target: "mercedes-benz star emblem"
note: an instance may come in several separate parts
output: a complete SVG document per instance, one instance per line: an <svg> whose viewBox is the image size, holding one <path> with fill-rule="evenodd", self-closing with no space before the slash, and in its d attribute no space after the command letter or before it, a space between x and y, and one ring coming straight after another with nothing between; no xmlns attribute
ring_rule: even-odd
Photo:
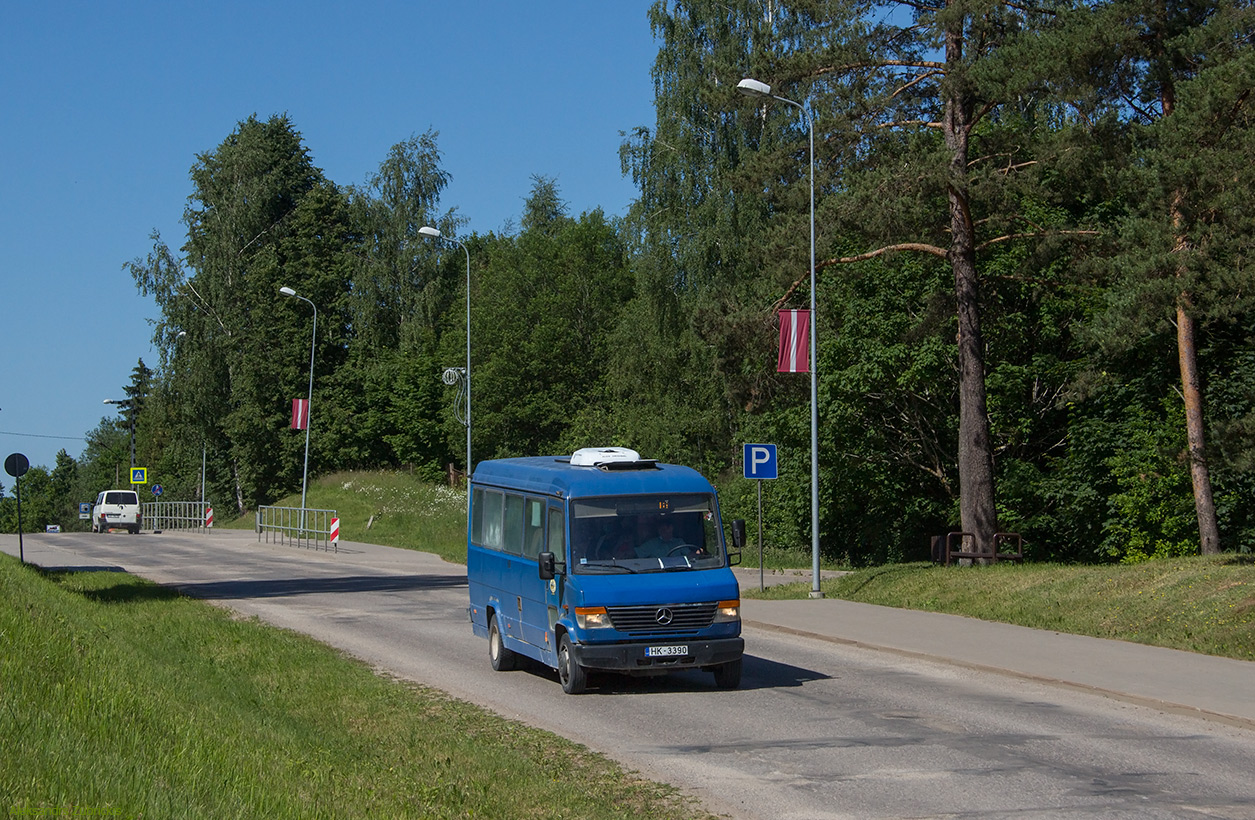
<svg viewBox="0 0 1255 820"><path fill-rule="evenodd" d="M656 622L660 625L667 626L673 621L673 612L668 608L663 607L656 611Z"/></svg>

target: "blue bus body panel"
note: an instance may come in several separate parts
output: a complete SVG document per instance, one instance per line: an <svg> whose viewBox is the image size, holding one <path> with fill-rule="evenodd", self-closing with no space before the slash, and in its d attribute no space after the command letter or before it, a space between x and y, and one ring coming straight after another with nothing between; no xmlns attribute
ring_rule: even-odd
<svg viewBox="0 0 1255 820"><path fill-rule="evenodd" d="M713 492L711 485L701 474L690 468L676 465L658 464L656 469L604 471L595 467L575 467L555 457L529 457L486 461L477 465L472 480L474 484L508 488L541 495L571 498L659 493Z"/></svg>
<svg viewBox="0 0 1255 820"><path fill-rule="evenodd" d="M699 571L596 575L583 574L575 576L577 600L567 602L572 606L627 606L684 602L715 602L739 599L739 585L731 569L723 568Z"/></svg>

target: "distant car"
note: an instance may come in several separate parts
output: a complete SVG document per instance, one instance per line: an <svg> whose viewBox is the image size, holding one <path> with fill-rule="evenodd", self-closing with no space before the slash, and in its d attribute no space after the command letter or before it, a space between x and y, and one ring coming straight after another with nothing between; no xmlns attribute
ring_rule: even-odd
<svg viewBox="0 0 1255 820"><path fill-rule="evenodd" d="M138 494L131 490L109 490L100 493L96 498L92 511L92 532L106 533L112 528L128 529L133 535L139 532L142 521L142 514Z"/></svg>

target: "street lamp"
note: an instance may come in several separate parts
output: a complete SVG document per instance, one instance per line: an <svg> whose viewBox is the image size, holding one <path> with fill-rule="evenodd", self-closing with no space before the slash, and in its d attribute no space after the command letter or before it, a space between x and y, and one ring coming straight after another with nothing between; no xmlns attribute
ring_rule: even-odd
<svg viewBox="0 0 1255 820"><path fill-rule="evenodd" d="M309 304L313 310L313 327L311 335L311 345L309 375L309 386L308 390L305 447L302 484L301 517L301 529L304 530L305 524L306 494L307 483L310 430L312 426L312 390L314 371L314 360L317 318L317 308L311 300L301 296L289 287L284 286L279 289L280 293L286 297L296 298Z"/></svg>
<svg viewBox="0 0 1255 820"><path fill-rule="evenodd" d="M811 437L811 500L812 564L813 576L811 598L824 598L820 585L818 470L817 365L816 338L817 332L815 246L814 167L815 162L813 120L807 108L798 102L773 94L771 86L755 79L745 78L738 83L737 90L744 95L755 98L776 100L798 108L804 115L809 129L810 171L810 303L811 329L809 341L810 369Z"/></svg>
<svg viewBox="0 0 1255 820"><path fill-rule="evenodd" d="M134 404L132 399L117 400L109 399L104 399L103 403L109 405L116 405L121 409L127 411L130 441L130 475L132 490L135 486L133 479L134 477L135 457L135 411Z"/></svg>
<svg viewBox="0 0 1255 820"><path fill-rule="evenodd" d="M470 258L469 251L463 243L455 239L444 237L438 229L428 226L419 227L418 233L423 236L437 240L444 239L461 247L466 255L466 350L465 373L466 415L464 422L466 429L466 474L468 509L470 502L470 481L472 466L471 432L472 428L471 401L471 318L470 314L471 288Z"/></svg>

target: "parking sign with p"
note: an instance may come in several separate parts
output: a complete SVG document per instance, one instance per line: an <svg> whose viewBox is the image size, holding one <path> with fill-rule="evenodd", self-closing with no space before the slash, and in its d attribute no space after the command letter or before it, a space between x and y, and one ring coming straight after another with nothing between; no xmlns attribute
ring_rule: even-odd
<svg viewBox="0 0 1255 820"><path fill-rule="evenodd" d="M776 444L744 444L744 477L748 479L778 479L778 466Z"/></svg>

